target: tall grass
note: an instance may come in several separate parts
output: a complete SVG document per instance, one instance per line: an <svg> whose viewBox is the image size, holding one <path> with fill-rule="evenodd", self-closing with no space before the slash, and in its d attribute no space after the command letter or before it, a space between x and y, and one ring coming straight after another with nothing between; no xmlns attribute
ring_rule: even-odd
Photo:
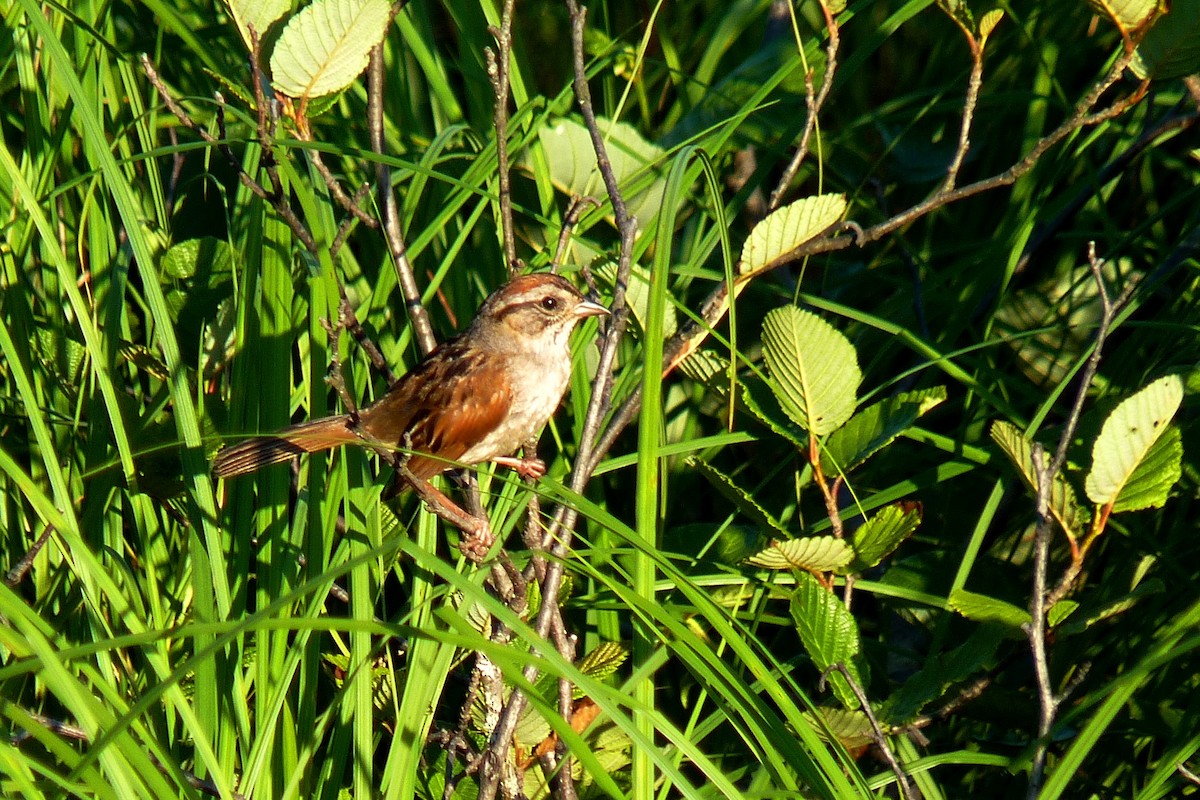
<svg viewBox="0 0 1200 800"><path fill-rule="evenodd" d="M731 274L761 193L773 189L804 121L804 65L825 69L819 11L802 3L795 21L769 21L767 2L594 3L590 9L589 72L598 109L661 149L628 187L658 186L662 199L639 210L637 321L619 353L613 400L642 390L643 410L581 496L567 491L594 369L594 322L578 336L571 394L541 443L549 477L533 489L502 471L480 474L486 508L518 564L526 501L568 504L582 512L561 603L581 655L618 640L631 656L613 675L597 676L536 639L532 626L486 590L488 572L460 559L450 532L409 497L387 496L388 470L357 448L217 484L208 459L228 439L337 410L325 376L336 354L354 397L370 399L386 389L350 336L329 337L322 321L337 318L340 284L398 374L419 357L381 234L357 225L335 259L329 251L343 218L304 151L317 146L348 188L373 180L376 159L391 166L410 257L440 336L464 326L484 296L503 281L491 91L483 54L500 14L495 3L407 4L384 43L388 74L384 157L368 148L365 90L356 84L316 120L314 145L280 134L281 171L291 203L321 247L307 253L286 223L169 112L137 65L144 51L193 118L216 133L216 90L225 95L229 146L252 176L262 163L243 48L234 26L208 3L0 2L9 37L0 46L0 563L10 570L29 552L33 563L0 587L0 710L11 738L0 746L0 796L441 797L447 750L430 741L459 726L474 652L533 698L523 734L536 742L554 732L579 759L581 794L640 797L895 796L895 779L824 691L788 606L796 580L743 563L768 535L752 509L688 464L689 455L714 467L796 535L826 534L831 526L804 453L748 412L742 387L763 379L760 322L770 308L799 301L847 334L860 356L864 402L942 384L950 399L847 481L846 521L902 499L923 504L923 526L889 559L856 579L851 606L872 676L864 688L898 757L925 797L1022 796L1036 737L1037 704L1022 634L956 611L950 597L965 589L1020 608L1028 606L1032 501L986 434L1002 418L1049 441L1064 418L1093 330L1082 255L1087 240L1099 241L1115 287L1137 273L1145 280L1110 342L1070 463L1085 470L1091 440L1110 407L1152 378L1196 366L1197 153L1180 128L1165 127L1149 148L1138 137L1196 108L1179 82L1159 82L1130 112L1070 136L1013 185L923 216L880 243L820 256L754 281L704 345L718 375L661 378L662 331L696 317L699 301ZM1079 606L1052 646L1051 669L1071 698L1063 707L1042 797L1167 797L1190 791L1178 769L1200 748L1195 696L1195 441L1189 398L1181 415L1185 472L1166 507L1115 517L1073 599ZM840 77L793 196L843 191L865 227L931 192L953 147L969 61L956 29L930 2L854 3L843 17ZM1082 9L1009 6L988 50L984 88L964 179L1000 173L1063 118L1118 45L1108 26L1089 39ZM535 269L549 266L566 206L561 153L542 133L573 113L566 15L556 4L518 5L512 82L518 254ZM601 289L618 240L604 205L583 215L565 270L595 263ZM524 686L522 668L570 680L602 713L581 733L560 719L550 679ZM515 644L500 646L479 631L485 614L510 626ZM976 682L981 694L936 714Z"/></svg>

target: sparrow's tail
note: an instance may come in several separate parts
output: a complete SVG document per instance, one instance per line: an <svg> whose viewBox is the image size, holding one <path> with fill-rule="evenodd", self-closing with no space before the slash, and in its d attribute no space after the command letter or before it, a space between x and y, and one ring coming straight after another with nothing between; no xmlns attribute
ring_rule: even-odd
<svg viewBox="0 0 1200 800"><path fill-rule="evenodd" d="M341 445L355 442L359 440L349 423L349 415L339 415L297 424L270 435L257 436L223 449L217 453L213 463L213 470L216 477L225 478L247 473L268 465L284 462L300 454L326 450Z"/></svg>

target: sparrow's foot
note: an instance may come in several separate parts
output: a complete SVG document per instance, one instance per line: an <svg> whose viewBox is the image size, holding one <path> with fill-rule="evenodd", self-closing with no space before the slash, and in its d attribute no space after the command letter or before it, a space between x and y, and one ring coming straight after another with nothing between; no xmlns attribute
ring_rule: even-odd
<svg viewBox="0 0 1200 800"><path fill-rule="evenodd" d="M541 459L531 458L502 457L492 458L493 463L513 469L523 478L529 480L538 480L546 475L546 465Z"/></svg>
<svg viewBox="0 0 1200 800"><path fill-rule="evenodd" d="M490 525L486 519L473 518L473 524L461 526L464 536L460 541L458 546L460 551L467 559L475 563L483 563L495 542L495 537L490 529Z"/></svg>

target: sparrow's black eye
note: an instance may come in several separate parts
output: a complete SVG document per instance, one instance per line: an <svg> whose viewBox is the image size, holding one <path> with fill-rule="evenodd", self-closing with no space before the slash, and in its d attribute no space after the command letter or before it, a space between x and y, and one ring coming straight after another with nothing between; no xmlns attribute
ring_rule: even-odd
<svg viewBox="0 0 1200 800"><path fill-rule="evenodd" d="M540 304L543 309L547 311L555 311L559 306L559 301L557 297L547 295L541 300Z"/></svg>

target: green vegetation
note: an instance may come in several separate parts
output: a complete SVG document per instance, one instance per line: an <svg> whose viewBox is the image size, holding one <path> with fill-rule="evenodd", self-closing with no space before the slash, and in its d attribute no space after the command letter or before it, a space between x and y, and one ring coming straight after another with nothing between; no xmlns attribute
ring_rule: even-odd
<svg viewBox="0 0 1200 800"><path fill-rule="evenodd" d="M815 2L592 2L581 37L595 129L576 98L569 8L544 1L515 6L508 69L503 2L408 2L390 24L384 0L240 3L0 0L0 228L0 627L0 797L547 797L1176 797L1200 795L1199 547L1196 543L1200 168L1200 1L1176 0L1165 17L1150 3ZM392 485L388 460L354 446L223 482L210 477L210 458L224 442L339 410L330 367L358 403L387 389L365 346L375 342L396 374L418 361L424 345L401 286L412 279L439 339L462 327L516 259L531 270L556 264L563 228L562 271L620 313L577 334L572 391L539 445L548 476L533 484L500 467L477 471L483 507L506 550L478 566L458 553L459 533ZM594 138L604 141L620 191L615 203L596 167ZM568 546L545 552L539 538L559 520L574 532ZM377 39L377 79L360 74ZM361 331L339 314L344 295Z"/></svg>

